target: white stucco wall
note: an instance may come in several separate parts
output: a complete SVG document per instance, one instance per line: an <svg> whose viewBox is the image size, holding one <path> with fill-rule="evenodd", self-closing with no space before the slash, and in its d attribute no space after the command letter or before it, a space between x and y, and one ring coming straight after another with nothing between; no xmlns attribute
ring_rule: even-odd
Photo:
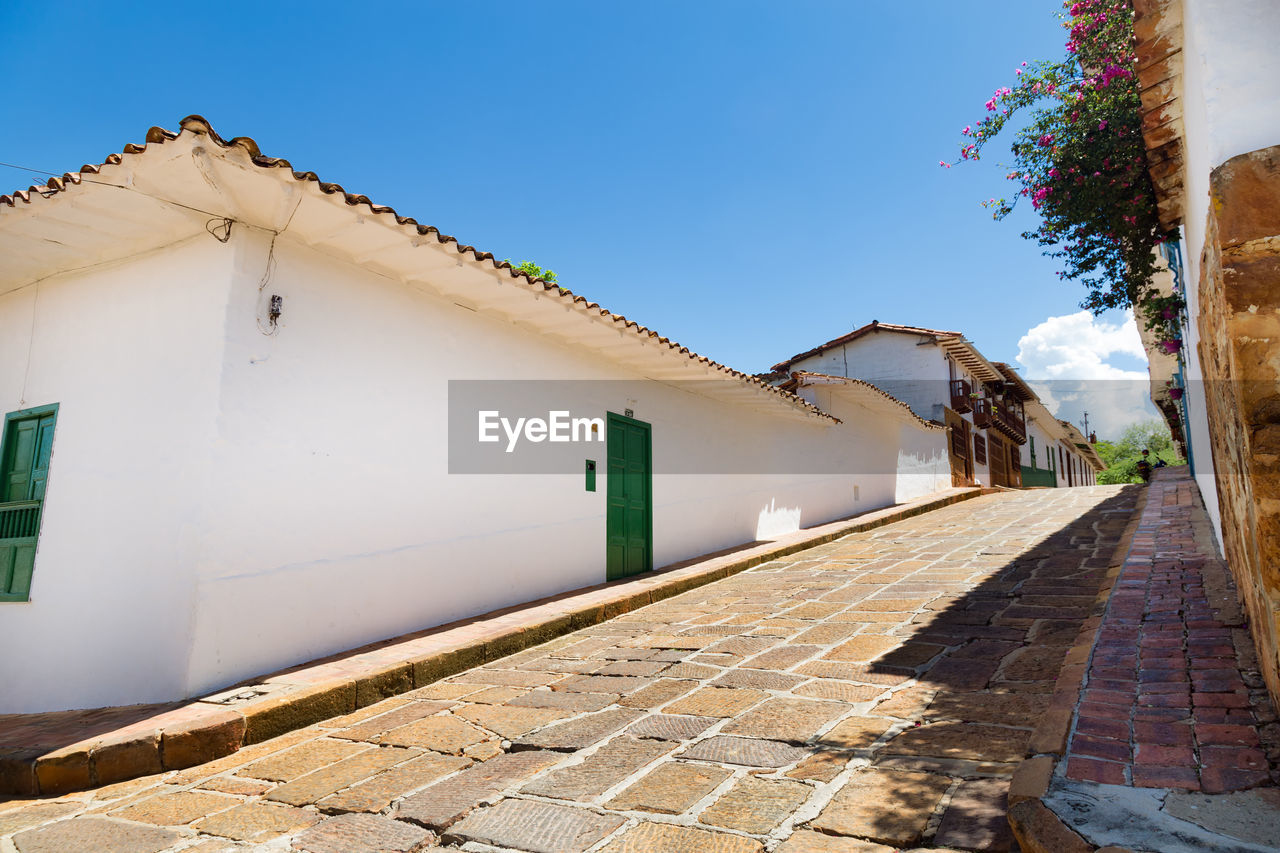
<svg viewBox="0 0 1280 853"><path fill-rule="evenodd" d="M113 703L157 701L183 695L190 644L194 562L203 497L216 473L209 467L230 256L207 237L126 262L51 278L0 297L0 413L58 402L59 406L44 514L29 602L0 604L0 713Z"/></svg>
<svg viewBox="0 0 1280 853"><path fill-rule="evenodd" d="M941 411L936 406L949 396L948 375L944 353L929 337L888 331L876 331L796 363L790 369L861 379L871 382L905 403L923 418L941 420Z"/></svg>
<svg viewBox="0 0 1280 853"><path fill-rule="evenodd" d="M241 228L221 251L232 270L230 297L210 312L225 329L225 346L209 358L219 380L210 434L209 478L192 544L190 609L194 614L183 694L199 695L244 678L358 645L604 580L605 474L595 493L584 491L583 475L460 475L447 473L447 381L466 378L635 380L637 376L582 351L281 239L275 246L276 267L262 295L282 294L285 308L278 334L262 335L257 307L267 245L264 235ZM659 565L868 510L950 484L935 475L929 441L863 412L842 424L799 420L649 382L635 398L610 399L610 383L584 383L572 410L594 416L628 408L652 426L654 466L654 563ZM123 688L96 691L82 705L138 700ZM894 473L903 454L915 468L906 481ZM604 445L594 445L590 457L604 461Z"/></svg>
<svg viewBox="0 0 1280 853"><path fill-rule="evenodd" d="M598 491L586 492L580 467L573 474L449 474L447 392L449 379L640 379L592 354L415 288L279 238L272 275L263 286L268 241L265 233L239 227L225 246L205 237L118 265L46 281L0 299L0 398L6 411L53 402L60 404L45 518L29 604L0 604L0 643L28 652L0 663L0 713L160 701L206 693L242 679L358 645L605 580L605 445L591 444L581 455L601 462ZM571 409L591 417L628 408L653 427L654 562L657 566L851 515L949 487L943 435L851 405L838 406L845 423L799 419L652 381L616 400L616 384L583 382ZM274 292L285 299L280 328L273 336L261 333L261 303Z"/></svg>
<svg viewBox="0 0 1280 853"><path fill-rule="evenodd" d="M1280 5L1272 0L1183 0L1183 85L1185 205L1183 253L1187 271L1187 296L1189 316L1198 317L1197 291L1209 204L1209 172L1233 156L1280 144L1280 52L1276 48L1276 36L1280 31ZM1217 534L1221 537L1221 520L1210 450L1202 370L1197 358L1188 358L1186 398L1190 415L1189 434L1199 487ZM1199 336L1194 321L1185 331L1185 352L1195 353Z"/></svg>
<svg viewBox="0 0 1280 853"><path fill-rule="evenodd" d="M1043 470L1050 470L1057 471L1057 459L1055 447L1057 443L1049 434L1046 429L1036 417L1028 416L1026 421L1027 427L1028 443L1021 448L1022 464L1026 466L1032 466L1031 452L1033 446L1035 450L1034 467ZM1053 461L1051 466L1049 459L1051 450L1053 454ZM1059 477L1059 488L1065 484Z"/></svg>
<svg viewBox="0 0 1280 853"><path fill-rule="evenodd" d="M925 336L889 331L871 333L793 364L791 369L861 379L872 383L906 403L921 417L941 422L944 418L942 407L950 404L950 374L945 353ZM983 486L991 486L990 465L974 459L974 478ZM975 389L982 384L957 364L957 378L968 380ZM985 431L974 431L972 413L960 415L971 425L971 435L986 437Z"/></svg>
<svg viewBox="0 0 1280 853"><path fill-rule="evenodd" d="M906 502L951 487L951 472L945 431L925 431L909 424L898 424L898 448L896 502Z"/></svg>
<svg viewBox="0 0 1280 853"><path fill-rule="evenodd" d="M951 475L945 430L927 428L899 415L887 415L884 410L868 408L845 392L840 385L813 385L799 389L798 395L843 421L845 426L834 432L837 441L854 445L843 452L853 453L859 473L853 480L859 491L858 511L908 501L951 487Z"/></svg>

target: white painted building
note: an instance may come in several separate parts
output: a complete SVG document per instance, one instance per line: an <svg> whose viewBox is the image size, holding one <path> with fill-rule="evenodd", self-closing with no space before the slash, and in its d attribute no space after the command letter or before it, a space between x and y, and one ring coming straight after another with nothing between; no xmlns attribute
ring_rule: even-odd
<svg viewBox="0 0 1280 853"><path fill-rule="evenodd" d="M1097 438L1091 435L1087 437L1070 422L1056 418L1045 406L1032 387L1021 378L1010 364L995 361L995 366L1009 383L1019 386L1024 404L1027 443L1023 449L1021 463L1021 486L1026 487L1067 487L1096 485L1096 475L1106 467L1093 446Z"/></svg>
<svg viewBox="0 0 1280 853"><path fill-rule="evenodd" d="M873 322L778 364L765 378L788 390L797 390L816 381L814 377L850 377L870 383L907 404L918 417L947 426L954 483L976 483L986 486L1058 486L1093 485L1103 464L1088 441L1071 425L1053 418L1034 391L1007 363L990 362L959 332Z"/></svg>
<svg viewBox="0 0 1280 853"><path fill-rule="evenodd" d="M1009 486L1019 485L1021 445L1025 442L1025 425L1022 418L1023 388L1006 382L1006 377L958 332L873 322L775 365L767 378L785 388L793 387L792 374L809 373L860 379L875 385L908 405L919 417L948 427L949 453L954 483Z"/></svg>
<svg viewBox="0 0 1280 853"><path fill-rule="evenodd" d="M249 139L222 140L200 117L190 117L177 134L157 129L106 162L0 201L0 412L9 413L0 452L11 487L0 499L0 713L163 701L205 694L252 676L359 645L862 512L950 487L945 433L882 396L814 391L802 399L699 356L566 290L519 274L485 254L261 153ZM479 423L460 418L450 393L489 393L468 380L495 380L492 407L525 416L561 410L597 422L590 440L556 446L555 467L523 469L536 434L508 461L501 444L480 444Z"/></svg>

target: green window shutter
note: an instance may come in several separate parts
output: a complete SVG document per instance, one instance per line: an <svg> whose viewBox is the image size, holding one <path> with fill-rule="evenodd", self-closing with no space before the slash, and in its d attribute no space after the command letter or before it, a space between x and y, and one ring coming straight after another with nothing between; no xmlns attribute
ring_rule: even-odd
<svg viewBox="0 0 1280 853"><path fill-rule="evenodd" d="M28 601L51 458L57 411L57 404L49 406L6 414L0 438L0 601Z"/></svg>

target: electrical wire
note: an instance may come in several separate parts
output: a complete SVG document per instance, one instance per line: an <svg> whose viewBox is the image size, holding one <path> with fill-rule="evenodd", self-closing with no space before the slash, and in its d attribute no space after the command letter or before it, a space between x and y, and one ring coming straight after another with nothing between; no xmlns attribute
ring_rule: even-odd
<svg viewBox="0 0 1280 853"><path fill-rule="evenodd" d="M223 214L198 208L178 202L132 187L114 184L85 177L85 173L75 173L79 177L74 182L83 183L113 188L132 192L174 206L219 219L228 218ZM61 178L63 174L18 165L0 161L0 165L21 171ZM57 194L60 190L48 188L33 187L34 190L43 197L47 198Z"/></svg>
<svg viewBox="0 0 1280 853"><path fill-rule="evenodd" d="M46 170L31 168L5 162L0 162L0 166L6 167L20 171L46 175L53 177L58 177L62 173L57 173Z"/></svg>
<svg viewBox="0 0 1280 853"><path fill-rule="evenodd" d="M163 203L212 217L205 224L205 229L218 241L225 244L230 240L232 226L239 221L230 217L184 204L134 188L86 178L83 173L79 173L78 182L131 191ZM287 229L298 209L298 203L290 214L289 220L281 231L273 230L264 272L258 285L259 303L257 326L262 334L272 336L278 334L279 328L273 321L268 328L263 328L260 317L262 295L271 278L276 266L274 250L276 240L281 232ZM62 177L59 173L0 161L0 166L35 174ZM41 189L37 187L31 187L45 199L60 192L51 188Z"/></svg>

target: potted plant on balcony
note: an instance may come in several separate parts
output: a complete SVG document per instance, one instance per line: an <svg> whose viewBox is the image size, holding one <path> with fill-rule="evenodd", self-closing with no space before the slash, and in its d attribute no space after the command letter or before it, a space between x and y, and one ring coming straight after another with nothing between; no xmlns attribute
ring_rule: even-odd
<svg viewBox="0 0 1280 853"><path fill-rule="evenodd" d="M1184 389L1175 383L1175 381L1171 379L1166 384L1170 398L1176 401L1181 400L1184 394Z"/></svg>
<svg viewBox="0 0 1280 853"><path fill-rule="evenodd" d="M1182 347L1182 339L1178 337L1158 341L1157 344L1166 354L1172 355L1176 355Z"/></svg>

